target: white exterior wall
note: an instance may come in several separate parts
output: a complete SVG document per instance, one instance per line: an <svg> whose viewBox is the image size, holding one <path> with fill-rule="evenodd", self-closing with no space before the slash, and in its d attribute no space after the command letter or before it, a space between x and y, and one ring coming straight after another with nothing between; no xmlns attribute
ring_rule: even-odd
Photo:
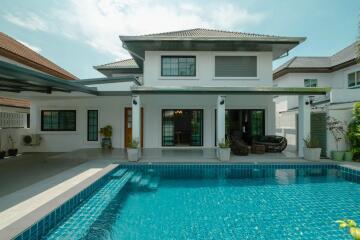
<svg viewBox="0 0 360 240"><path fill-rule="evenodd" d="M348 89L348 74L356 71L360 71L360 63L347 68L338 70L338 71L331 73L289 73L275 80L273 83L280 87L304 87L304 79L318 79L318 87L331 87L332 89L330 93L330 103L336 105L331 105L324 109L326 109L328 116L332 116L339 120L349 122L352 115L352 102L356 101L360 101L360 89ZM277 134L287 137L289 149L296 149L296 116L297 110L293 111L290 110L298 107L298 98L295 96L280 96L274 99L276 103L276 120ZM330 150L336 150L336 144L331 133L327 130L327 155L330 156ZM343 150L347 149L346 143L343 140L339 145L339 149Z"/></svg>
<svg viewBox="0 0 360 240"><path fill-rule="evenodd" d="M99 128L109 124L113 126L113 134L112 141L115 148L124 148L124 107L131 107L131 97L125 97L101 97L83 98L44 100L33 100L31 107L31 133L40 133L43 139L40 146L32 147L25 147L24 151L40 151L61 152L70 151L82 148L96 148L100 147L100 142L87 142L87 110L92 109L99 109ZM161 147L162 122L161 115L162 109L174 109L178 108L189 109L203 109L204 113L204 124L203 147L214 147L215 141L215 112L217 100L217 95L202 95L198 96L194 95L159 95L153 96L145 95L140 97L141 105L144 109L144 148L157 148ZM275 134L275 105L272 101L272 96L242 96L226 96L226 108L231 109L265 109L266 114L265 118L266 122L265 126L266 134ZM76 132L45 132L41 131L41 110L77 110L76 128Z"/></svg>
<svg viewBox="0 0 360 240"><path fill-rule="evenodd" d="M189 52L185 51L170 52L166 51L145 51L144 72L144 86L272 86L272 52L222 52L200 51L193 51ZM238 78L234 79L228 78L215 78L215 56L257 56L257 78ZM161 56L165 56L167 55L174 55L179 56L183 55L188 56L196 56L196 77L161 77Z"/></svg>

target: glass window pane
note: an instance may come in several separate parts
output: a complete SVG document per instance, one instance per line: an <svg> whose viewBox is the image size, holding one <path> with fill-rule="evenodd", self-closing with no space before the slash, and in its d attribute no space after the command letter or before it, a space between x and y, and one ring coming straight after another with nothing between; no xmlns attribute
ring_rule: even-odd
<svg viewBox="0 0 360 240"><path fill-rule="evenodd" d="M353 73L348 74L348 87L352 87L355 86L355 72Z"/></svg>
<svg viewBox="0 0 360 240"><path fill-rule="evenodd" d="M88 138L87 136L88 141L98 141L98 110L88 110Z"/></svg>
<svg viewBox="0 0 360 240"><path fill-rule="evenodd" d="M42 131L75 131L76 129L76 111L72 110L46 110L41 112L41 121Z"/></svg>
<svg viewBox="0 0 360 240"><path fill-rule="evenodd" d="M356 74L356 80L357 78L356 82L356 85L359 86L360 86L360 72L359 70Z"/></svg>
<svg viewBox="0 0 360 240"><path fill-rule="evenodd" d="M183 56L179 57L175 56L163 56L162 59L162 68L161 70L162 76L195 76L196 74L195 68L196 60L195 62L195 57L191 56Z"/></svg>

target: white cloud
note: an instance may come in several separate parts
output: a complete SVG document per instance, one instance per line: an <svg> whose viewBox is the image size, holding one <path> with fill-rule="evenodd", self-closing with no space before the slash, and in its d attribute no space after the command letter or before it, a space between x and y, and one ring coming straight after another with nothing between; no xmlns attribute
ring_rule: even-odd
<svg viewBox="0 0 360 240"><path fill-rule="evenodd" d="M25 15L21 14L19 14L15 15L13 14L8 13L4 15L4 18L8 21L14 24L27 29L35 31L46 31L48 28L46 22L41 18L37 15L33 13L29 13Z"/></svg>
<svg viewBox="0 0 360 240"><path fill-rule="evenodd" d="M212 19L214 25L228 29L240 27L242 28L246 26L247 25L257 24L261 22L264 18L264 15L260 13L250 13L245 9L238 9L233 6L234 5L228 4L224 4L220 6L219 6L216 11L212 12Z"/></svg>
<svg viewBox="0 0 360 240"><path fill-rule="evenodd" d="M32 50L38 53L42 50L40 48L33 45L31 45L28 43L20 40L16 40L19 42Z"/></svg>
<svg viewBox="0 0 360 240"><path fill-rule="evenodd" d="M118 36L121 35L134 35L172 31L195 28L215 28L227 30L242 31L256 24L258 24L264 19L264 15L260 13L251 13L247 10L233 4L227 3L212 2L205 4L199 4L198 2L182 1L177 2L173 1L159 0L150 1L142 0L67 0L48 12L46 23L34 14L29 14L27 18L19 18L13 15L9 15L5 18L18 25L36 30L41 30L63 35L86 43L95 49L103 53L112 55L117 59L129 56L126 50L124 50ZM35 22L36 27L29 23L28 20Z"/></svg>

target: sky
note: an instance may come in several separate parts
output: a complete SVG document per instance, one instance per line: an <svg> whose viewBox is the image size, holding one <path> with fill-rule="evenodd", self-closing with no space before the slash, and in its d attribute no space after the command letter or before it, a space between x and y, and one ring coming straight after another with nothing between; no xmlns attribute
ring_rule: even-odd
<svg viewBox="0 0 360 240"><path fill-rule="evenodd" d="M28 1L19 0L1 0L0 17L0 31L6 33L82 79L87 78L101 77L102 75L92 68L93 66L129 58L128 53L123 49L118 35L134 35L172 31L195 28L205 28L285 36L306 37L306 41L289 52L289 56L273 62L273 68L294 56L326 56L331 55L355 41L359 37L360 0L226 0L178 0L155 0L151 1L139 0L35 0Z"/></svg>

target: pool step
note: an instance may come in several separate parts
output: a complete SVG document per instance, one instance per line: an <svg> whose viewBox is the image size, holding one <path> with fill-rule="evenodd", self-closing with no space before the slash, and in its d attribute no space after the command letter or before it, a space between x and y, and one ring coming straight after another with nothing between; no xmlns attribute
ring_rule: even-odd
<svg viewBox="0 0 360 240"><path fill-rule="evenodd" d="M155 176L153 177L152 178L150 182L149 181L148 188L151 190L156 190L158 188L160 180L160 177L159 176Z"/></svg>
<svg viewBox="0 0 360 240"><path fill-rule="evenodd" d="M125 169L121 169L117 171L110 176L113 178L120 178L125 174L127 170Z"/></svg>
<svg viewBox="0 0 360 240"><path fill-rule="evenodd" d="M131 177L130 181L131 185L138 190L144 191L155 190L157 189L159 184L160 178L157 176L153 176L153 174L152 172L146 173L137 172Z"/></svg>
<svg viewBox="0 0 360 240"><path fill-rule="evenodd" d="M142 178L142 173L140 172L135 172L130 180L130 183L136 185L138 185Z"/></svg>

